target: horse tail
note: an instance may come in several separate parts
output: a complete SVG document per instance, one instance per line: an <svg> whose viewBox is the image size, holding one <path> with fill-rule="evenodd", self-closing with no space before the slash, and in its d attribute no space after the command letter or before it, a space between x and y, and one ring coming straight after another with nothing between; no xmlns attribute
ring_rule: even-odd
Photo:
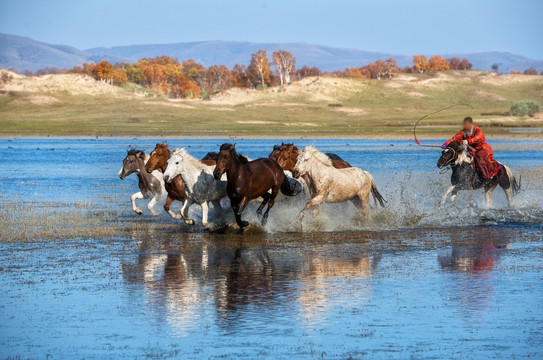
<svg viewBox="0 0 543 360"><path fill-rule="evenodd" d="M510 168L504 165L507 175L508 176L513 195L517 194L521 189L521 182L522 178L520 176L518 182L515 176L514 176Z"/></svg>
<svg viewBox="0 0 543 360"><path fill-rule="evenodd" d="M295 196L299 194L302 190L303 188L299 182L285 175L285 177L280 189L283 194L289 196ZM292 181L293 183L290 182Z"/></svg>
<svg viewBox="0 0 543 360"><path fill-rule="evenodd" d="M380 207L385 207L386 202L384 198L380 193L377 188L375 181L372 175L368 172L365 173L370 177L371 187L371 192L373 196L376 206L378 201L380 205L382 206Z"/></svg>

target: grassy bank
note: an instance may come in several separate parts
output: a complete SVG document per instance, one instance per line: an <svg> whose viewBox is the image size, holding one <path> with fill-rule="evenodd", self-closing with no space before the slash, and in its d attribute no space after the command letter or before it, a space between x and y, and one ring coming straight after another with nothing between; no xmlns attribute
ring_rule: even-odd
<svg viewBox="0 0 543 360"><path fill-rule="evenodd" d="M46 86L24 86L35 79L17 79L14 85L7 84L0 96L0 136L158 136L317 137L378 137L411 138L414 122L423 115L452 104L469 104L472 108L460 106L435 114L422 123L418 133L423 137L444 137L457 129L462 118L469 115L474 117L490 136L502 137L517 136L539 138L543 133L536 132L511 134L511 128L543 128L543 117L540 113L533 118L510 117L506 113L512 104L527 98L543 104L543 76L506 75L498 76L484 72L471 71L431 74L402 74L389 81L345 79L331 77L309 78L289 86L273 88L262 91L234 89L215 95L210 101L194 100L175 101L162 97L149 97L148 93L138 93L119 88L112 90L103 84L86 93L84 88L73 91L73 86L63 90L61 84L50 89Z"/></svg>

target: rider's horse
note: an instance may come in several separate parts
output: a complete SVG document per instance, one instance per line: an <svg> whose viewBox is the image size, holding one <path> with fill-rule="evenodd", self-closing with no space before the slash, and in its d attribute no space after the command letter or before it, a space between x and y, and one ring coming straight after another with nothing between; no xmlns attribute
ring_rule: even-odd
<svg viewBox="0 0 543 360"><path fill-rule="evenodd" d="M451 180L452 185L448 188L441 201L442 206L446 202L448 195L452 193L451 201L454 201L459 190L476 190L484 187L486 201L486 205L490 207L492 204L492 194L495 188L499 185L504 191L507 197L509 206L512 206L513 197L520 189L520 179L518 182L509 167L503 165L494 177L488 180L484 180L472 165L473 161L473 157L466 152L466 148L460 143L452 141L443 152L437 163L437 167L441 169L449 165L452 171Z"/></svg>

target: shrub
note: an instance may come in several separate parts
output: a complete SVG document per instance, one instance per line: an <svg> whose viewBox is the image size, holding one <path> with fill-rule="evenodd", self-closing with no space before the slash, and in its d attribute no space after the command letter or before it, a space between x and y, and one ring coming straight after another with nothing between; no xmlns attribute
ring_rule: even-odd
<svg viewBox="0 0 543 360"><path fill-rule="evenodd" d="M524 101L518 102L512 105L510 109L511 114L515 116L527 116L525 115L533 116L540 111L541 111L541 106L536 102L530 100L526 100Z"/></svg>

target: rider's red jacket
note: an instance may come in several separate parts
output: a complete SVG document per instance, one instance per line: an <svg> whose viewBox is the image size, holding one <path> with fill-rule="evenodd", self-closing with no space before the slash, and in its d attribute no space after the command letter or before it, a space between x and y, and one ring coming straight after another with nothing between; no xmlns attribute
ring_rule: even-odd
<svg viewBox="0 0 543 360"><path fill-rule="evenodd" d="M478 126L474 126L473 130L470 134L462 130L446 142L445 145L447 145L453 141L460 143L464 140L467 140L468 144L473 150L476 168L480 171L484 178L489 179L495 176L502 166L497 161L493 159L493 150L491 146L485 142L485 135Z"/></svg>

